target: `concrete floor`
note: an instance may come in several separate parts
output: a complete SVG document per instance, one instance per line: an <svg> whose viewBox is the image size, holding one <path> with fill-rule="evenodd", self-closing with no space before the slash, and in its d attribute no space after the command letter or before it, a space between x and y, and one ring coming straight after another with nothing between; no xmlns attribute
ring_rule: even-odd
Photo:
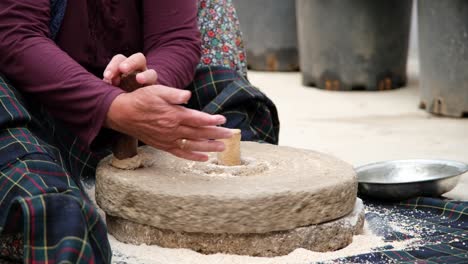
<svg viewBox="0 0 468 264"><path fill-rule="evenodd" d="M267 94L277 105L281 121L280 145L316 150L334 155L356 166L383 160L423 158L449 159L468 162L468 119L456 119L433 116L418 108L419 102L419 90L417 76L418 63L411 63L409 69L410 80L408 86L397 90L382 92L331 92L303 86L301 82L301 77L299 73L281 73L249 72L249 80ZM464 174L455 190L445 196L460 200L468 200L468 174Z"/></svg>

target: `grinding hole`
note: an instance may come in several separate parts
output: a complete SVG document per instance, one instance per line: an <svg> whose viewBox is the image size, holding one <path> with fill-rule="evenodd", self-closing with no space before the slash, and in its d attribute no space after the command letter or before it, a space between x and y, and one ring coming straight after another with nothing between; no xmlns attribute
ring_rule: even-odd
<svg viewBox="0 0 468 264"><path fill-rule="evenodd" d="M250 164L251 162L251 161L243 159L241 159L241 165L235 166L227 166L221 165L219 164L217 159L212 159L208 161L208 162L212 164L221 167L219 168L231 167L235 167L246 166Z"/></svg>
<svg viewBox="0 0 468 264"><path fill-rule="evenodd" d="M258 161L252 158L241 158L241 165L237 166L230 166L218 165L218 160L214 158L205 163L194 162L190 162L183 168L183 172L202 177L219 178L227 178L243 176L252 176L261 174L270 169L270 165L264 161Z"/></svg>

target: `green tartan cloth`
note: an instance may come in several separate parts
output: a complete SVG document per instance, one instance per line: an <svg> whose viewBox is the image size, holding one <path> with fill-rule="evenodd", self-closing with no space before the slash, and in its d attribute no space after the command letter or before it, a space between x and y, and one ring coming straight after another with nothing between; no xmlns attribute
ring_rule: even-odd
<svg viewBox="0 0 468 264"><path fill-rule="evenodd" d="M196 77L188 89L192 91L192 97L188 105L189 108L197 109L210 114L223 114L227 119L225 126L231 128L238 128L242 130L242 140L247 141L254 141L265 142L273 144L278 144L279 136L279 123L277 110L273 102L258 89L251 85L247 79L236 71L223 67L216 66L216 67L206 67L198 69Z"/></svg>
<svg viewBox="0 0 468 264"><path fill-rule="evenodd" d="M28 263L110 263L112 254L107 237L107 230L94 205L88 198L83 190L82 179L93 181L96 167L100 159L109 153L108 149L92 152L87 148L64 126L50 116L40 106L24 99L13 86L0 76L0 258ZM189 88L193 94L188 106L210 113L226 115L227 119L226 127L242 129L242 140L278 143L279 123L275 106L269 99L234 69L217 66L198 68L193 84Z"/></svg>
<svg viewBox="0 0 468 264"><path fill-rule="evenodd" d="M91 154L74 153L78 150L77 140L71 140L67 151L61 151L59 142L64 142L68 138L53 140L59 134L68 134L55 127L48 127L53 122L42 115L42 111L26 103L16 89L0 76L0 257L26 263L109 263L111 258L111 252L105 225L93 205L80 187L79 175L87 168L95 167L95 160L91 159Z"/></svg>

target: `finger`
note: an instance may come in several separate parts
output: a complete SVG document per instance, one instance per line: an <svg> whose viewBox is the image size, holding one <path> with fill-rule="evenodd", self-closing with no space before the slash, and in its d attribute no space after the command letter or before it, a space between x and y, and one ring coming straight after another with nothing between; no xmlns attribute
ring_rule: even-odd
<svg viewBox="0 0 468 264"><path fill-rule="evenodd" d="M124 61L127 59L124 55L118 54L113 57L107 66L104 72L103 76L105 81L109 83L111 83L112 79L117 76L120 75L119 72L119 65Z"/></svg>
<svg viewBox="0 0 468 264"><path fill-rule="evenodd" d="M156 84L157 80L157 74L155 70L151 69L150 69L143 72L137 74L136 77L137 82L141 84L152 85Z"/></svg>
<svg viewBox="0 0 468 264"><path fill-rule="evenodd" d="M183 139L179 139L175 141L177 142L176 143L181 150L189 151L206 152L221 152L225 150L225 146L223 142L219 141L211 140L195 140Z"/></svg>
<svg viewBox="0 0 468 264"><path fill-rule="evenodd" d="M207 140L222 139L226 139L232 137L233 133L231 129L220 127L213 126L201 127L195 127L197 128L186 126L179 126L174 133L174 134L178 135L178 138L184 138L192 140Z"/></svg>
<svg viewBox="0 0 468 264"><path fill-rule="evenodd" d="M181 121L180 123L184 125L195 127L206 126L215 126L224 124L226 122L226 118L224 116L220 115L213 115L209 114L199 111L191 109L185 108L185 110L181 112L179 117Z"/></svg>
<svg viewBox="0 0 468 264"><path fill-rule="evenodd" d="M191 92L189 91L173 88L161 85L157 85L155 92L158 96L168 103L171 104L175 105L186 104L189 100L191 96Z"/></svg>
<svg viewBox="0 0 468 264"><path fill-rule="evenodd" d="M128 74L135 71L146 71L147 69L145 56L141 53L137 53L135 54L134 54L129 57L119 65L119 69L122 73L127 74Z"/></svg>
<svg viewBox="0 0 468 264"><path fill-rule="evenodd" d="M186 159L189 160L203 162L208 161L209 158L208 155L201 153L191 151L187 151L181 150L177 148L172 149L168 150L168 152L180 158Z"/></svg>

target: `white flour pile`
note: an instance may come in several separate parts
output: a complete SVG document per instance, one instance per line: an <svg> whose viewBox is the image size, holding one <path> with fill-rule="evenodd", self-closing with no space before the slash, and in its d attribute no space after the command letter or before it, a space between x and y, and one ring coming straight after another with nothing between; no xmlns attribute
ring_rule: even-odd
<svg viewBox="0 0 468 264"><path fill-rule="evenodd" d="M374 235L369 230L365 225L363 234L355 236L351 245L338 251L325 253L315 252L303 249L298 249L286 256L270 258L229 255L221 254L205 255L186 249L168 249L155 246L151 246L143 245L137 246L125 244L118 241L113 237L109 236L110 241L114 252L113 263L118 264L220 264L309 264L316 261L323 261L365 253L372 252L373 249L391 245L396 250L404 249L414 241L412 240L401 242L386 243L380 238Z"/></svg>

